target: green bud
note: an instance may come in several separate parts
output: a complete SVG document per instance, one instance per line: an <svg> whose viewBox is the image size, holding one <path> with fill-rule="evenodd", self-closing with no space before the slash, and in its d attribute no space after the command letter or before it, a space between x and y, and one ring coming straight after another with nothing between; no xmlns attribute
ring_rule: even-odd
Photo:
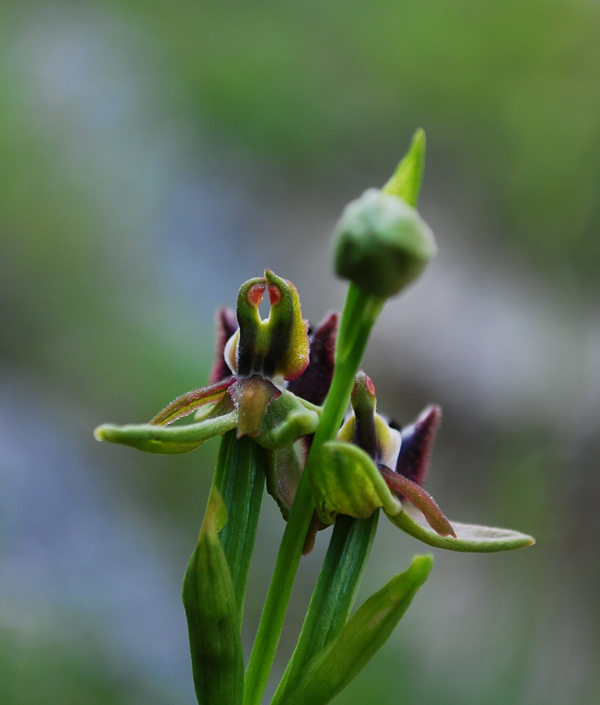
<svg viewBox="0 0 600 705"><path fill-rule="evenodd" d="M401 512L401 503L390 491L373 461L365 451L353 444L341 442L330 442L323 445L311 459L307 467L319 518L326 524L334 524L337 514L342 514L357 518L368 518L378 507L383 507L390 516Z"/></svg>
<svg viewBox="0 0 600 705"><path fill-rule="evenodd" d="M410 206L401 198L376 189L368 189L361 197L347 205L336 227L335 266L337 275L352 281L368 294L383 298L389 297L398 293L419 275L427 263L438 251L433 233L414 208Z"/></svg>
<svg viewBox="0 0 600 705"><path fill-rule="evenodd" d="M208 705L241 705L243 692L243 657L239 621L233 584L227 562L218 534L226 522L227 512L220 494L213 487L196 547L188 565L183 586L183 601L187 618L195 688L199 704Z"/></svg>

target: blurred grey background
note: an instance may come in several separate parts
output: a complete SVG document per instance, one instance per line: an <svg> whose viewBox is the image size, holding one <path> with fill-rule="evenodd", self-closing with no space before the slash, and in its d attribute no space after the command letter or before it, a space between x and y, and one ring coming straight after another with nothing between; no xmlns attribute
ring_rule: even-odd
<svg viewBox="0 0 600 705"><path fill-rule="evenodd" d="M600 5L582 0L372 0L368 2L98 0L91 2L0 2L0 701L6 705L191 705L194 701L179 585L201 521L217 447L214 441L188 456L160 457L95 443L90 430L101 422L143 422L183 391L206 384L213 348L213 310L221 303L233 305L239 284L269 267L297 284L305 314L314 324L343 301L345 287L331 273L330 232L344 204L368 187L385 183L418 125L428 134L427 170L419 209L436 233L441 253L410 292L387 303L364 364L379 390L379 408L406 424L430 401L442 404L445 417L431 465L429 488L451 519L512 527L537 536L536 547L512 554L469 556L437 552L434 572L387 646L335 703L389 705L592 705L600 701L599 642L600 440L600 198ZM275 505L265 498L243 636L251 644L283 526ZM359 601L377 589L425 548L382 519ZM314 553L303 561L276 667L280 674L290 653L328 540L323 532Z"/></svg>

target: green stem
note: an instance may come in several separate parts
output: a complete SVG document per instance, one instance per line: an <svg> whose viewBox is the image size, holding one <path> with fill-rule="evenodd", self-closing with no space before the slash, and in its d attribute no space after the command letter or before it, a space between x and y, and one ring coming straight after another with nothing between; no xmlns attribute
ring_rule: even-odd
<svg viewBox="0 0 600 705"><path fill-rule="evenodd" d="M230 572L235 594L237 608L241 625L244 601L251 559L255 543L257 528L265 482L266 456L267 451L248 437L236 438L236 431L232 430L222 437L213 484L219 491L227 509L227 520L219 536Z"/></svg>
<svg viewBox="0 0 600 705"><path fill-rule="evenodd" d="M326 557L317 582L295 651L274 697L273 705L285 702L287 685L292 683L300 674L313 656L320 652L344 627L354 603L371 549L378 522L379 510L367 519L358 520L341 514L336 521Z"/></svg>
<svg viewBox="0 0 600 705"><path fill-rule="evenodd" d="M244 705L259 705L265 690L278 643L301 556L305 538L314 508L314 504L307 474L303 472L282 539L274 571L245 677ZM335 357L335 370L331 386L307 461L307 463L323 444L334 439L340 427L350 399L355 377L361 363L371 330L382 308L384 300L367 294L351 282L347 295L341 318Z"/></svg>

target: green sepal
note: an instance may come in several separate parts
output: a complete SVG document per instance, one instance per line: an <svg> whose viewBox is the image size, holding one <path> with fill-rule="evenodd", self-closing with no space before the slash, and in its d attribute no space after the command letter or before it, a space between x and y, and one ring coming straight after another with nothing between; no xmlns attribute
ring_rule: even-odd
<svg viewBox="0 0 600 705"><path fill-rule="evenodd" d="M330 442L323 445L311 459L307 467L308 476L312 487L315 504L321 521L327 524L334 524L337 514L342 514L357 518L368 518L377 508L382 507L391 515L401 512L401 503L390 491L374 463L367 453L356 445L342 442Z"/></svg>
<svg viewBox="0 0 600 705"><path fill-rule="evenodd" d="M195 689L199 705L241 705L243 698L244 665L239 620L231 576L218 534L219 530L225 525L227 515L225 506L217 489L213 487L196 547L189 562L183 584L183 602L187 618Z"/></svg>
<svg viewBox="0 0 600 705"><path fill-rule="evenodd" d="M210 438L221 435L236 427L237 421L237 410L232 410L225 414L217 414L215 408L208 417L200 422L182 426L129 425L121 426L106 424L95 429L94 434L96 440L121 444L146 452L162 454L177 454L189 452L197 448ZM225 400L230 404L230 400Z"/></svg>
<svg viewBox="0 0 600 705"><path fill-rule="evenodd" d="M388 513L388 518L398 527L415 538L433 547L461 552L489 553L517 549L535 544L535 540L530 536L511 530L475 525L463 524L454 521L450 522L456 534L456 538L449 536L441 536L432 529L427 523L421 512L415 509L407 510L405 506L402 512L393 516Z"/></svg>
<svg viewBox="0 0 600 705"><path fill-rule="evenodd" d="M433 557L429 555L415 557L409 569L405 572L395 577L381 590L366 601L335 639L310 661L297 679L289 684L280 697L274 699L272 705L325 705L347 686L385 643L410 605L415 595L429 575L433 565Z"/></svg>
<svg viewBox="0 0 600 705"><path fill-rule="evenodd" d="M302 473L302 469L295 447L291 443L281 448L267 451L266 475L267 479L267 491L276 501L284 519L287 521Z"/></svg>
<svg viewBox="0 0 600 705"><path fill-rule="evenodd" d="M301 436L315 433L319 422L320 414L320 408L309 405L313 408L308 408L307 404L287 390L281 390L281 396L270 403L264 416L261 434L255 438L256 442L268 449L278 449L297 441Z"/></svg>
<svg viewBox="0 0 600 705"><path fill-rule="evenodd" d="M421 187L424 172L426 139L423 129L417 129L413 136L409 151L400 162L395 172L383 188L384 192L401 198L412 207L416 208Z"/></svg>

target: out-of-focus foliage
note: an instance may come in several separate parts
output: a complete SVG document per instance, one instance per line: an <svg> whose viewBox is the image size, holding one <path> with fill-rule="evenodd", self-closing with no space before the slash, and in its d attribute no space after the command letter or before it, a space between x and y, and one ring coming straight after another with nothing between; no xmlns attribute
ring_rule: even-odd
<svg viewBox="0 0 600 705"><path fill-rule="evenodd" d="M600 144L598 122L600 107L600 9L595 3L558 0L431 0L400 2L395 0L310 2L191 2L180 0L171 3L127 1L139 21L149 27L158 47L196 97L200 114L254 149L278 159L307 178L340 179L340 167L350 164L353 169L392 170L398 149L417 124L429 133L437 159L445 159L444 178L466 180L494 211L501 232L537 264L555 270L574 266L593 279L600 262L598 180L600 176Z"/></svg>

